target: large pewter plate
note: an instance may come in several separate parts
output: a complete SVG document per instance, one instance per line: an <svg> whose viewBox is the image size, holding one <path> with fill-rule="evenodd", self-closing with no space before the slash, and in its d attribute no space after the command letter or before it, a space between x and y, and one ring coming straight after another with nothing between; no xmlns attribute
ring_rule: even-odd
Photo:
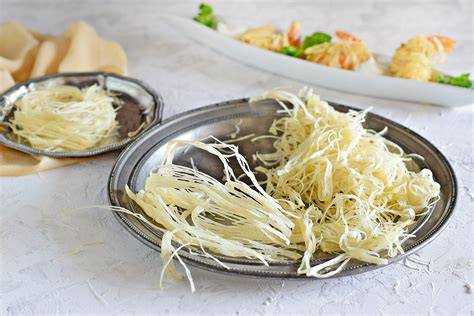
<svg viewBox="0 0 474 316"><path fill-rule="evenodd" d="M140 134L162 120L163 101L161 96L145 83L135 79L105 72L86 72L84 73L64 73L41 77L17 84L5 92L0 97L0 123L3 127L0 131L0 143L14 149L35 155L41 155L53 157L87 157L123 148ZM120 127L118 135L104 140L92 148L82 151L57 151L40 150L33 148L26 142L20 141L6 124L14 114L16 102L29 92L40 87L60 85L70 85L82 88L93 84L97 85L110 92L117 93L117 97L123 102L118 109L116 119L119 123ZM133 133L142 123L143 127L137 133Z"/></svg>
<svg viewBox="0 0 474 316"><path fill-rule="evenodd" d="M208 106L173 117L152 128L137 139L121 153L111 172L108 187L110 203L145 215L139 207L129 200L123 192L126 184L135 192L143 188L146 179L152 169L161 163L167 142L175 139L198 140L212 135L222 140L230 139L230 135L236 131L235 124L240 124L240 136L254 133L258 135L267 134L270 125L276 117L281 116L276 112L282 108L273 101L267 100L249 104L247 98ZM388 126L387 137L401 146L409 153L415 153L424 157L426 161L419 161L415 168L426 167L432 170L435 178L441 185L441 197L428 216L420 219L411 230L417 236L404 243L405 254L390 259L389 264L397 261L420 249L434 239L447 224L452 215L456 200L457 185L454 173L446 158L428 141L409 129L389 120L368 112L365 126L378 131ZM181 250L180 255L190 264L204 269L226 273L261 277L303 279L308 277L296 273L298 262L278 262L267 267L256 261L251 260L220 257L230 268L229 271L212 260ZM134 237L155 250L160 250L161 234L134 217L124 213L114 212L116 218ZM198 169L212 175L218 179L222 178L222 166L215 158L193 148L176 153L175 162L190 166L190 156ZM252 167L251 156L257 149L262 152L271 150L271 143L252 142L248 139L238 142L240 152L245 155ZM351 275L383 267L359 262L353 260L337 276ZM327 260L330 256L318 253L313 260L313 264ZM345 112L352 108L342 105L331 103L337 110Z"/></svg>

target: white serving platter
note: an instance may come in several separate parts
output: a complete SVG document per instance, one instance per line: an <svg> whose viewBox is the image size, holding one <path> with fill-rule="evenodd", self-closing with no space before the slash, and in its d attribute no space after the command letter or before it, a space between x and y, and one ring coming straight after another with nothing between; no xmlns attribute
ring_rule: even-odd
<svg viewBox="0 0 474 316"><path fill-rule="evenodd" d="M251 66L283 76L327 88L369 96L450 107L460 107L474 104L474 89L463 88L430 82L425 82L343 70L322 65L257 48L226 36L196 22L189 18L174 16L165 16L166 21L174 28L184 35L227 56Z"/></svg>

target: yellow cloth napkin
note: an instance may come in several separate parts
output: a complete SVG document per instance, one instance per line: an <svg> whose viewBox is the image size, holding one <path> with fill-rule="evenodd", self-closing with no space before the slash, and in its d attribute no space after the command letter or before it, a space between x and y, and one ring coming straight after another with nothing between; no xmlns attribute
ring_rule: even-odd
<svg viewBox="0 0 474 316"><path fill-rule="evenodd" d="M20 23L15 22L0 24L0 94L16 83L35 77L61 72L106 71L126 75L127 58L121 46L114 42L107 41L99 37L94 28L82 21L78 21L71 24L61 36L51 36L33 32ZM83 161L83 159L53 158L38 156L32 156L0 145L0 176L15 176L24 175L71 164Z"/></svg>

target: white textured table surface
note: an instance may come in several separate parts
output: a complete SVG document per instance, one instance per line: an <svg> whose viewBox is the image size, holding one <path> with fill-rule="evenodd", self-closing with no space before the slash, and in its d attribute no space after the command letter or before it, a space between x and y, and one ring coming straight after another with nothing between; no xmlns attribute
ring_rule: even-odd
<svg viewBox="0 0 474 316"><path fill-rule="evenodd" d="M412 128L438 146L450 160L458 177L459 195L455 216L441 236L414 257L430 266L412 262L395 264L366 274L340 279L288 282L230 277L192 269L198 292L191 294L187 282L169 283L163 291L156 286L162 266L158 254L137 241L118 224L110 212L98 210L83 210L67 216L60 211L86 205L107 204L106 185L109 172L117 154L110 154L85 163L24 177L1 178L1 250L0 313L19 315L35 313L57 314L76 313L151 313L176 315L190 313L209 315L366 313L371 314L473 314L473 297L468 290L473 281L473 200L473 122L473 109L456 110L356 96L315 87L323 98L362 108L373 106L373 111ZM161 21L157 15L169 13L192 16L199 2L193 1L53 1L1 0L0 5L0 22L19 20L40 32L61 33L72 20L83 19L94 25L102 36L120 42L128 54L130 75L145 80L163 95L166 104L165 117L210 103L253 95L277 86L297 88L304 84L252 69L221 56L180 36ZM404 40L416 34L442 34L458 39L458 48L443 69L456 72L473 71L473 10L472 1L384 1L380 3L349 1L289 1L278 5L270 1L215 1L211 2L220 15L234 17L233 21L253 25L271 22L283 27L298 16L305 31L344 29L365 39L373 49L388 55Z"/></svg>

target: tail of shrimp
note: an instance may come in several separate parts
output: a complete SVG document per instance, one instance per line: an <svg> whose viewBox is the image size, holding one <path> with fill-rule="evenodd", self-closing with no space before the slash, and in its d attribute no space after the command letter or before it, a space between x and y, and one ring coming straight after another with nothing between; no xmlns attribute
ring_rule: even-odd
<svg viewBox="0 0 474 316"><path fill-rule="evenodd" d="M349 33L342 31L336 31L335 33L338 38L342 41L359 42L361 42L361 40L357 37Z"/></svg>
<svg viewBox="0 0 474 316"><path fill-rule="evenodd" d="M443 51L447 53L449 53L453 51L455 46L455 41L452 39L448 37L437 35L433 35L427 37L429 41L433 43L439 52Z"/></svg>
<svg viewBox="0 0 474 316"><path fill-rule="evenodd" d="M292 21L292 22L287 33L288 43L289 41L290 46L295 47L300 47L301 43L301 34L299 30L300 25L298 21Z"/></svg>

